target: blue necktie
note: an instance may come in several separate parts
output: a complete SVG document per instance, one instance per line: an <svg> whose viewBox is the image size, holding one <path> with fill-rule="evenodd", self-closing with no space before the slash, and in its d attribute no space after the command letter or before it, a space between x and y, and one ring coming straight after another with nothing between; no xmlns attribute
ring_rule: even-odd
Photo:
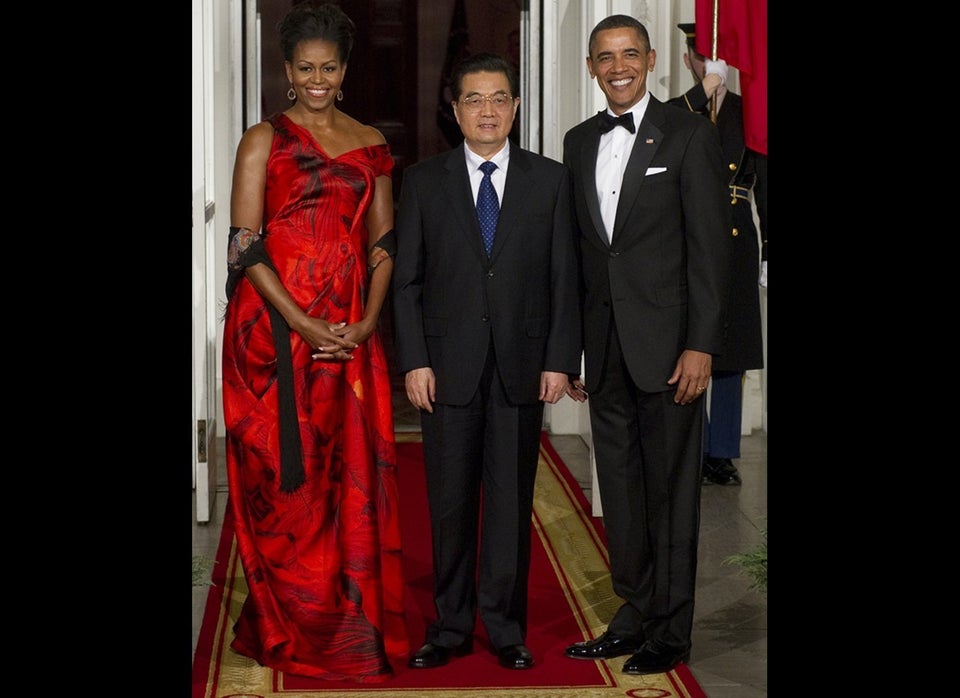
<svg viewBox="0 0 960 698"><path fill-rule="evenodd" d="M491 180L491 173L498 167L494 162L486 161L481 164L480 168L483 174L478 193L476 207L478 219L485 248L488 258L491 252L499 213L499 204L496 192Z"/></svg>

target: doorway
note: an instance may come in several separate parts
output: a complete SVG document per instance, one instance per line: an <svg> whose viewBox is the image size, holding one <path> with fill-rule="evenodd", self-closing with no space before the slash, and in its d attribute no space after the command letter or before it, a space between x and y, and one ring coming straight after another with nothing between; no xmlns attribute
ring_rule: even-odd
<svg viewBox="0 0 960 698"><path fill-rule="evenodd" d="M520 67L520 28L522 0L436 0L427 4L411 0L341 0L337 2L356 24L357 33L342 101L338 107L360 121L374 126L384 134L394 158L394 198L398 200L404 167L447 149L453 145L444 132L445 122L441 115L450 106L444 103L444 71L449 69L456 58L466 53L489 51L500 53ZM260 65L251 67L260 73L260 114L248 115L246 128L267 115L286 109L290 103L286 96L288 89L276 29L277 24L296 0L259 0L261 42L260 51L247 51L245 55L260 56ZM520 137L516 127L513 135Z"/></svg>
<svg viewBox="0 0 960 698"><path fill-rule="evenodd" d="M493 51L512 61L520 73L521 4L521 0L437 0L426 4L411 0L341 0L337 3L355 23L357 31L340 109L351 116L380 130L389 144L394 161L393 182L394 200L398 202L404 168L422 159L446 150L459 143L456 125L450 130L450 98L445 79L458 59L470 53ZM296 0L259 0L260 50L244 52L250 56L259 56L260 64L246 67L260 73L260 114L248 114L244 128L289 106L288 89L276 26ZM393 320L391 300L388 295L380 317L380 327L390 367L395 367L393 348ZM392 388L397 409L407 407L402 377L391 369ZM519 143L521 117L519 113L511 137Z"/></svg>

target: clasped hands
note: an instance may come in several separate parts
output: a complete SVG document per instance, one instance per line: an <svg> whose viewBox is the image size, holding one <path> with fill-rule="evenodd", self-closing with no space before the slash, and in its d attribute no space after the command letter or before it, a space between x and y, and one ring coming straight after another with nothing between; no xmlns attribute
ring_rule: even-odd
<svg viewBox="0 0 960 698"><path fill-rule="evenodd" d="M360 343L366 339L372 334L372 330L364 320L349 325L345 322L333 323L322 319L310 318L308 327L300 333L309 346L318 348L312 354L312 358L316 360L331 360L348 361L354 358L352 351L358 347Z"/></svg>

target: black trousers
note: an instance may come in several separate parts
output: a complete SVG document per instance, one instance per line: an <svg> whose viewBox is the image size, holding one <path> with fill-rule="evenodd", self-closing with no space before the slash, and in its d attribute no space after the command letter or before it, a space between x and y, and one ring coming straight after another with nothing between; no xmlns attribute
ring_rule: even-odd
<svg viewBox="0 0 960 698"><path fill-rule="evenodd" d="M639 390L632 381L623 360L619 339L612 329L603 375L590 391L589 405L599 491L609 551L613 590L624 601L607 628L621 635L654 639L667 648L684 651L689 648L692 629L697 561L702 451L705 406L703 398L684 406L673 403L675 388L652 393Z"/></svg>
<svg viewBox="0 0 960 698"><path fill-rule="evenodd" d="M473 399L465 406L435 404L433 413L421 412L427 490L433 550L434 590L437 618L427 629L425 641L448 647L457 646L473 633L477 610L495 649L525 642L527 626L527 591L529 574L533 500L543 414L543 402L512 406L504 394L491 342L483 375Z"/></svg>

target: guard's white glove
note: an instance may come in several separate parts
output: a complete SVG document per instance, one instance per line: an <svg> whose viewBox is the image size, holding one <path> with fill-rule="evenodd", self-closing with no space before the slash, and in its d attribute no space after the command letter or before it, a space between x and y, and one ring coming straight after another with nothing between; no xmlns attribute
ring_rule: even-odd
<svg viewBox="0 0 960 698"><path fill-rule="evenodd" d="M758 285L762 288L767 288L767 261L765 260L761 262L761 270Z"/></svg>
<svg viewBox="0 0 960 698"><path fill-rule="evenodd" d="M705 62L705 75L715 74L721 77L721 85L725 86L727 81L728 71L728 67L725 61L722 59L715 61L708 59Z"/></svg>

